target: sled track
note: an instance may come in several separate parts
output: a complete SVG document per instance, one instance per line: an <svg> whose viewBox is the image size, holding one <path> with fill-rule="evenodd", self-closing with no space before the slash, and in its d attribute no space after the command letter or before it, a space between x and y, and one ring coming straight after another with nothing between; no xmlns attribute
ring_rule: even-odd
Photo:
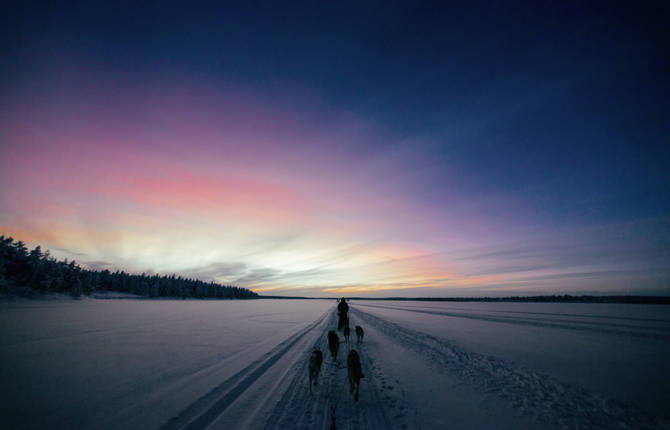
<svg viewBox="0 0 670 430"><path fill-rule="evenodd" d="M338 362L333 362L328 349L327 340L327 331L336 327L335 311L331 313L327 327L313 345L320 348L325 355L317 387L313 387L313 395L309 394L307 350L304 355L305 359L294 364L294 369L287 374L292 376L286 382L288 388L269 416L264 428L268 430L277 429L330 429L331 417L331 405L336 406L336 420L338 429L389 429L394 428L385 413L386 404L378 389L371 358L365 354L364 345L356 345L354 341L349 344L341 343L338 354ZM349 392L346 363L348 353L351 348L356 348L359 352L365 377L361 381L359 402L354 402L353 397ZM343 336L338 331L338 335L343 341Z"/></svg>
<svg viewBox="0 0 670 430"><path fill-rule="evenodd" d="M416 331L401 326L352 307L351 313L386 335L394 339L400 345L415 352L444 371L454 374L480 391L506 399L519 412L541 423L546 423L561 429L610 429L614 428L631 429L670 429L670 420L653 416L621 402L604 398L598 394L565 384L553 378L539 374L519 366L514 366L500 359L470 352L447 341Z"/></svg>
<svg viewBox="0 0 670 430"><path fill-rule="evenodd" d="M206 428L210 424L221 414L243 393L290 350L307 334L324 323L332 311L329 310L311 324L285 340L263 356L222 383L194 402L160 428L160 430L185 429L193 430Z"/></svg>
<svg viewBox="0 0 670 430"><path fill-rule="evenodd" d="M337 429L403 429L408 427L399 419L390 420L386 412L403 403L404 399L391 398L383 393L384 376L374 363L374 359L366 354L364 345L340 343L337 363L331 359L327 343L327 332L336 327L336 313L331 309L299 332L285 340L263 356L204 395L167 422L159 429L204 429L210 426L218 427L222 424L217 420L225 413L241 410L238 399L247 392L261 388L269 370L278 366L287 369L274 381L273 390L278 390L280 400L275 404L266 404L268 412L264 417L257 417L252 427L270 429L300 429L329 428L331 420L331 405L336 405ZM361 381L359 402L354 402L353 397L349 392L346 361L349 350L355 347L359 352L365 377ZM325 354L318 385L313 388L313 394L309 395L308 368L308 358L314 346L319 347ZM337 334L343 342L342 333ZM232 409L232 403L238 404Z"/></svg>
<svg viewBox="0 0 670 430"><path fill-rule="evenodd" d="M670 323L669 319L655 318L631 317L625 316L603 315L584 314L566 313L546 312L520 311L506 310L499 310L487 309L486 312L494 313L507 314L535 315L544 316L575 317L588 319L609 320L616 320L661 323ZM431 309L444 310L449 308L442 306L435 306L425 305L421 304L420 309ZM483 309L456 307L450 307L458 311L470 311L481 312ZM408 308L398 307L398 309L406 309Z"/></svg>
<svg viewBox="0 0 670 430"><path fill-rule="evenodd" d="M638 331L633 331L636 329L646 329L643 327L620 324L604 323L593 323L582 321L570 321L570 324L558 322L552 322L535 318L493 316L481 314L471 314L458 312L436 311L388 306L365 304L357 304L357 306L387 309L404 311L434 315L461 318L519 325L556 328L580 331L588 331L600 333L630 336L635 337L650 338L662 340L670 340L670 335L661 333ZM604 326L611 326L627 328L632 330L609 328ZM646 328L648 330L668 330L664 328Z"/></svg>

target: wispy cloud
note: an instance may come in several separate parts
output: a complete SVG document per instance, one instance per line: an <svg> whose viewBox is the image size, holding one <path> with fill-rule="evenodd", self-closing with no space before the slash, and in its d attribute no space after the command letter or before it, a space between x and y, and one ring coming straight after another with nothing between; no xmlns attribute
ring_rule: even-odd
<svg viewBox="0 0 670 430"><path fill-rule="evenodd" d="M562 182L555 178L503 188L493 180L507 173L489 157L489 170L470 168L481 164L462 155L463 145L444 156L445 142L477 140L478 149L489 144L480 128L494 128L542 102L528 94L510 109L500 100L490 118L469 117L460 125L419 136L399 136L359 113L335 108L320 100L292 101L271 100L240 87L212 87L160 81L123 85L113 80L106 85L72 83L50 95L55 101L45 106L20 98L9 100L11 113L0 121L4 152L0 160L0 226L1 232L50 249L63 256L85 260L91 268L119 268L134 272L177 273L185 276L289 294L420 294L443 295L505 291L563 292L572 288L605 292L623 289L623 278L635 288L668 288L670 224L667 218L588 223L550 222L540 216L542 196ZM89 100L90 94L104 94L100 100ZM481 177L488 180L485 186L477 186Z"/></svg>

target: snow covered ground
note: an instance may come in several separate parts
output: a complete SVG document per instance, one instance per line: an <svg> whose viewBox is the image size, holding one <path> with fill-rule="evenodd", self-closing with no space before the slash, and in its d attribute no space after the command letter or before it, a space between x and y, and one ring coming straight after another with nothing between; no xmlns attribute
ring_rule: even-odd
<svg viewBox="0 0 670 430"><path fill-rule="evenodd" d="M350 323L365 328L364 344L341 344L337 362L330 360L325 333L336 326L335 301L321 300L188 301L155 300L1 301L0 305L0 374L1 388L0 420L5 428L50 428L271 429L330 428L332 405L338 429L433 429L670 428L670 418L666 408L670 395L670 307L653 305L476 303L365 301L351 303ZM346 356L351 347L360 351L364 375L358 404L348 392ZM307 357L315 345L325 352L319 385L308 395Z"/></svg>

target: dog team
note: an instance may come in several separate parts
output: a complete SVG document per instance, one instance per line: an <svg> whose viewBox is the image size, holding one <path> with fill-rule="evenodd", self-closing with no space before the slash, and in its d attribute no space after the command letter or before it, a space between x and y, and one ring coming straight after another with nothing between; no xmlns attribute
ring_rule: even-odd
<svg viewBox="0 0 670 430"><path fill-rule="evenodd" d="M359 391L360 379L364 377L359 354L355 349L351 349L348 354L347 361L349 388L350 394L354 394L354 401L358 401L359 397ZM317 385L321 367L323 360L323 354L321 350L315 347L310 356L309 361L309 392L312 393L312 385ZM337 307L338 313L338 330L342 330L344 335L344 343L350 344L350 336L351 332L349 326L348 311L349 307L344 298L341 298ZM339 349L340 341L339 337L336 331L330 330L327 335L329 350L333 361L337 361L337 357ZM364 334L364 329L360 326L356 324L355 329L356 338L359 345L363 342ZM334 421L334 410L332 418Z"/></svg>
<svg viewBox="0 0 670 430"><path fill-rule="evenodd" d="M348 378L350 394L354 394L354 401L357 402L359 398L360 379L364 377L362 370L360 357L358 353L355 349L350 349L347 359ZM318 379L323 361L323 352L315 346L309 357L309 393L312 394L312 386L318 384ZM348 310L349 308L345 298L340 299L337 307L338 313L338 329L343 331L344 339L344 343L350 344L350 337L351 333L349 325ZM336 330L330 330L327 335L328 345L332 360L336 362L339 349L340 340ZM356 324L355 329L356 338L359 345L363 342L364 334L364 329L360 326ZM336 430L335 415L335 405L331 405L331 430Z"/></svg>

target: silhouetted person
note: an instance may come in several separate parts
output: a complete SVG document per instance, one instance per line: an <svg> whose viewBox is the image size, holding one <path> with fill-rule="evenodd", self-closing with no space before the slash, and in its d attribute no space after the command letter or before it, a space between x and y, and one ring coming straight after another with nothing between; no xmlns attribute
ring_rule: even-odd
<svg viewBox="0 0 670 430"><path fill-rule="evenodd" d="M348 325L348 312L349 308L347 303L346 302L345 298L342 298L339 303L337 307L339 315L338 326L338 330L342 329L344 326Z"/></svg>
<svg viewBox="0 0 670 430"><path fill-rule="evenodd" d="M346 302L345 298L341 298L339 303L338 306L338 311L341 313L347 313L349 308L347 303Z"/></svg>

